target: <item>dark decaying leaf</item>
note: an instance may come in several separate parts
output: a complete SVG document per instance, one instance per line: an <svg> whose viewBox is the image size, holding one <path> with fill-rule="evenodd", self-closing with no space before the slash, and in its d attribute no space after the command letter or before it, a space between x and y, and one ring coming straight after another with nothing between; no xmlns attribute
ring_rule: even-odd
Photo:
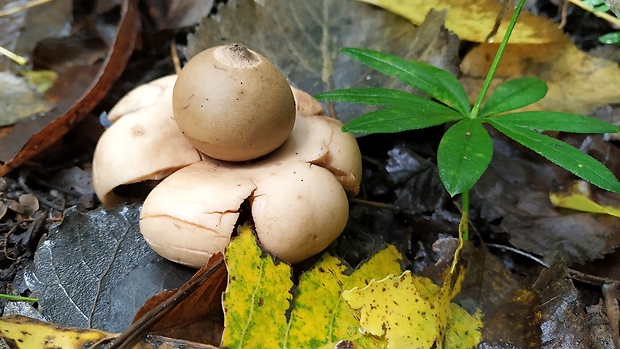
<svg viewBox="0 0 620 349"><path fill-rule="evenodd" d="M71 128L93 109L106 94L122 72L133 50L134 45L139 25L139 19L136 0L125 0L115 42L110 48L108 56L96 73L90 76L92 80L77 100L70 100L58 104L56 109L28 123L20 123L0 133L0 177L33 157L54 143L67 133Z"/></svg>
<svg viewBox="0 0 620 349"><path fill-rule="evenodd" d="M611 326L605 310L604 302L601 300L599 303L586 307L586 311L588 320L588 329L592 334L593 340L593 344L592 348L599 349L615 348L610 330Z"/></svg>
<svg viewBox="0 0 620 349"><path fill-rule="evenodd" d="M455 300L467 310L471 312L478 309L484 314L483 341L479 348L524 348L539 349L541 344L541 327L540 297L524 283L518 280L509 272L498 258L490 253L483 247L474 249L471 245L465 245L462 256L467 262L467 271L461 293Z"/></svg>
<svg viewBox="0 0 620 349"><path fill-rule="evenodd" d="M542 348L546 349L559 348L591 348L593 344L593 337L588 327L588 320L584 311L585 306L582 301L578 292L568 274L566 266L563 262L556 262L548 269L544 269L531 287L538 293L541 302L542 330Z"/></svg>
<svg viewBox="0 0 620 349"><path fill-rule="evenodd" d="M148 298L164 289L171 289L179 286L191 277L194 271L165 260L148 247L140 234L138 223L139 209L134 207L121 207L110 210L96 210L86 214L81 214L72 209L67 210L62 223L51 228L46 239L42 241L35 254L34 267L26 276L30 288L39 300L43 314L49 321L60 324L81 327L92 327L111 332L120 332L129 326L136 311Z"/></svg>
<svg viewBox="0 0 620 349"><path fill-rule="evenodd" d="M222 266L200 286L148 330L149 333L171 338L177 338L205 344L219 345L224 327L224 317L221 297L226 287L227 281L226 267ZM134 323L148 312L173 295L178 290L167 290L153 296L139 309L134 318ZM212 266L214 259L213 256L207 265L198 271L186 284L191 283Z"/></svg>
<svg viewBox="0 0 620 349"><path fill-rule="evenodd" d="M9 16L0 19L0 32L3 34L0 37L0 46L1 46L19 55L30 58L35 45L42 39L54 37L60 37L68 35L69 24L72 19L73 1L69 0L56 0L40 4L31 8L17 12ZM17 64L4 55L0 55L0 71L8 70L15 71L21 69ZM23 5L27 1L15 0L9 0L0 2L2 9L12 8Z"/></svg>
<svg viewBox="0 0 620 349"><path fill-rule="evenodd" d="M569 265L595 259L613 251L620 245L620 222L617 218L599 214L581 213L576 211L556 209L550 204L549 195L553 180L565 181L565 178L558 178L556 173L557 167L543 161L538 162L528 161L526 151L510 150L504 153L510 146L497 140L496 152L488 170L472 190L476 198L471 201L480 203L481 217L488 222L487 226L492 232L509 235L511 244L518 248L544 257L549 256L555 251L562 250Z"/></svg>
<svg viewBox="0 0 620 349"><path fill-rule="evenodd" d="M214 0L149 0L143 1L148 13L151 17L151 21L156 22L157 30L172 29L176 29L182 27L189 27L198 24L202 18L207 17L213 8Z"/></svg>
<svg viewBox="0 0 620 349"><path fill-rule="evenodd" d="M195 34L188 38L187 56L192 57L202 50L225 43L240 42L257 51L272 61L295 86L313 95L330 90L354 87L378 87L402 89L404 85L364 66L341 54L340 50L345 47L360 47L387 52L408 59L422 58L449 70L454 71L459 41L442 27L444 13L433 13L427 17L429 24L425 29L419 28L420 35L416 35L416 28L406 19L372 6L355 1L324 0L309 2L301 2L282 0L264 0L262 5L252 0L233 0L219 10L219 19L207 18L202 21ZM374 109L365 105L335 105L335 111L339 119L347 121Z"/></svg>

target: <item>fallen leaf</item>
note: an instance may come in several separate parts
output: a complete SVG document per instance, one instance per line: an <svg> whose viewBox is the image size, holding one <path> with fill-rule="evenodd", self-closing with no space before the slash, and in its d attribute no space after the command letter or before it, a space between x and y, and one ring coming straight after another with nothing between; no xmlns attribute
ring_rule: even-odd
<svg viewBox="0 0 620 349"><path fill-rule="evenodd" d="M0 127L5 126L12 125L18 122L30 119L37 114L49 111L54 105L43 99L42 95L30 84L24 78L16 76L9 72L0 72L0 83L3 87L0 97L0 103L3 107L0 117Z"/></svg>
<svg viewBox="0 0 620 349"><path fill-rule="evenodd" d="M308 271L300 276L299 284L293 289L290 267L282 262L274 262L272 257L260 249L249 227L245 226L240 228L238 237L233 240L226 252L226 258L229 271L229 287L225 293L224 300L225 315L226 319L222 345L233 348L333 348L341 341L354 344L360 348L383 348L385 343L382 339L362 336L358 330L359 322L353 311L340 296L345 287L364 287L371 279L383 277L388 274L401 271L399 260L403 258L392 245L378 252L354 271L347 264L335 257L324 255L319 262ZM275 292L275 298L270 294Z"/></svg>
<svg viewBox="0 0 620 349"><path fill-rule="evenodd" d="M221 301L221 296L226 287L226 269L222 266L186 298L177 305L167 314L156 322L148 329L148 333L166 337L216 345L220 343L223 329L223 313ZM133 324L150 311L175 294L178 290L166 290L148 299L135 315ZM216 260L215 256L209 260L207 265L199 270L184 286L192 283L201 275L211 269Z"/></svg>
<svg viewBox="0 0 620 349"><path fill-rule="evenodd" d="M292 347L315 348L323 346L332 348L341 340L348 340L362 348L384 347L385 340L360 335L359 328L359 320L355 312L343 300L340 296L342 291L356 287L365 287L370 280L380 278L390 274L402 272L399 261L403 258L393 246L388 245L363 263L355 270L338 258L326 254L308 271L302 274L295 293L293 307L288 325L289 329L287 335L286 347ZM312 326L308 323L307 319L312 319Z"/></svg>
<svg viewBox="0 0 620 349"><path fill-rule="evenodd" d="M291 291L293 284L291 277L291 268L288 264L281 262L275 262L273 258L261 251L249 227L243 225L239 230L239 234L227 248L225 254L225 260L229 272L228 285L223 297L225 316L225 328L222 338L222 345L234 349L261 348L282 348L285 337L287 320L286 314L289 308L292 297Z"/></svg>
<svg viewBox="0 0 620 349"><path fill-rule="evenodd" d="M144 2L143 6L147 7L147 11L151 16L150 20L154 23L158 30L171 29L177 29L181 27L188 27L193 26L199 23L201 19L209 15L213 8L214 0L168 0L166 1L150 0Z"/></svg>
<svg viewBox="0 0 620 349"><path fill-rule="evenodd" d="M230 0L226 6L219 7L217 18L212 17L204 18L194 34L189 36L186 56L191 57L210 47L236 42L242 43L265 56L277 66L293 85L313 95L329 90L356 87L380 87L406 89L405 85L353 61L340 53L343 47L362 47L386 52L410 59L424 58L435 63L441 62L449 70L453 70L458 54L458 40L452 36L441 25L426 29L424 34L418 37L416 28L406 19L372 6L355 1L322 0L311 3L282 0L265 0L260 3L253 0ZM344 122L374 109L368 106L339 103L329 113ZM430 16L430 22L438 23L436 16Z"/></svg>
<svg viewBox="0 0 620 349"><path fill-rule="evenodd" d="M4 175L49 147L63 136L78 122L93 109L106 94L114 82L121 74L132 52L139 26L139 19L136 0L123 0L121 20L118 27L116 40L110 48L109 54L87 89L78 100L65 101L65 105L59 105L55 110L28 123L20 123L0 133L0 176Z"/></svg>
<svg viewBox="0 0 620 349"><path fill-rule="evenodd" d="M129 326L137 310L148 298L164 289L176 288L192 277L193 270L165 260L150 249L139 232L139 209L135 207L120 207L110 210L97 209L86 214L78 213L75 208L66 210L61 224L52 227L35 252L33 269L25 274L27 285L39 301L42 314L50 321L63 325L82 327L93 327L112 332L120 332Z"/></svg>
<svg viewBox="0 0 620 349"><path fill-rule="evenodd" d="M540 299L537 293L531 289L530 281L517 278L517 274L507 270L502 260L488 251L483 245L475 249L472 244L466 244L462 253L464 258L467 262L468 270L464 279L461 292L456 298L468 311L473 312L479 309L484 315L484 326L482 330L483 341L479 344L481 348L541 348L541 331L542 317L540 309ZM511 260L506 257L507 261Z"/></svg>
<svg viewBox="0 0 620 349"><path fill-rule="evenodd" d="M91 348L95 343L106 342L118 335L94 329L88 329L57 325L17 315L13 315L0 318L0 337L6 341L11 349L40 349L53 348L74 349ZM181 340L148 335L131 349L165 349L174 348L197 349L219 349L213 346Z"/></svg>
<svg viewBox="0 0 620 349"><path fill-rule="evenodd" d="M372 282L363 289L355 289L344 291L342 296L353 309L360 309L361 315L360 322L362 331L378 337L386 337L388 341L387 349L405 348L409 345L421 348L431 348L437 339L439 326L436 314L431 303L424 299L417 289L413 277L409 271L405 271L401 276L389 276L382 280Z"/></svg>
<svg viewBox="0 0 620 349"><path fill-rule="evenodd" d="M546 349L557 348L592 348L594 336L589 330L588 320L584 311L585 305L578 291L569 276L564 262L556 262L549 268L542 271L532 286L533 290L537 292L540 298L542 322L541 327L542 348Z"/></svg>
<svg viewBox="0 0 620 349"><path fill-rule="evenodd" d="M73 10L73 1L69 0L54 0L16 12L9 16L3 17L0 23L0 32L4 33L0 39L0 46L1 46L21 56L31 58L35 45L43 39L47 38L67 36L72 18ZM0 54L0 70L5 71L15 71L17 65L6 56ZM24 1L18 0L2 1L2 9L13 8L24 4Z"/></svg>
<svg viewBox="0 0 620 349"><path fill-rule="evenodd" d="M549 197L552 204L557 207L565 208L579 211L611 215L611 216L620 217L620 207L617 207L609 205L600 205L591 198L591 194L589 191L588 183L581 181L576 181L567 191L559 192L550 192Z"/></svg>
<svg viewBox="0 0 620 349"><path fill-rule="evenodd" d="M485 43L494 26L497 15L501 10L502 3L495 0L471 0L467 1L457 0L410 0L406 1L398 0L359 0L361 1L381 7L411 20L414 24L419 25L423 22L426 15L431 9L440 10L449 10L445 26L451 31L457 34L461 40ZM546 44L568 41L554 22L546 18L540 17L526 12L522 12L510 38L510 43L537 44ZM501 41L515 9L512 9L505 14L497 33L493 38L496 43Z"/></svg>
<svg viewBox="0 0 620 349"><path fill-rule="evenodd" d="M481 216L487 223L485 228L496 234L507 234L512 245L522 250L544 257L549 257L558 250L562 251L568 264L580 263L602 257L620 247L620 221L615 217L605 215L564 210L554 208L549 199L553 180L558 184L569 183L573 179L561 171L557 167L530 153L509 143L499 136L495 141L497 146L488 170L472 190L475 200L481 202Z"/></svg>
<svg viewBox="0 0 620 349"><path fill-rule="evenodd" d="M388 341L388 348L394 349L405 348L414 346L418 348L430 348L436 345L443 348L470 348L478 344L482 338L480 334L482 323L479 315L473 316L455 304L450 303L449 292L445 293L427 278L414 276L406 270L402 275L398 276L391 275L380 281L372 281L369 285L362 289L357 288L343 292L342 296L353 309L360 309L361 315L360 322L362 330L375 336L386 337ZM453 333L445 339L444 343L443 335Z"/></svg>
<svg viewBox="0 0 620 349"><path fill-rule="evenodd" d="M538 77L547 83L548 93L542 100L519 110L548 110L582 114L590 114L595 107L617 102L620 98L620 90L610 87L620 85L620 70L617 63L590 55L580 50L573 44L569 42L543 45L507 45L487 96L491 94L494 88L501 83L511 79L523 77ZM482 44L467 53L461 64L461 70L463 75L460 80L468 94L470 101L475 101L497 50L498 44Z"/></svg>

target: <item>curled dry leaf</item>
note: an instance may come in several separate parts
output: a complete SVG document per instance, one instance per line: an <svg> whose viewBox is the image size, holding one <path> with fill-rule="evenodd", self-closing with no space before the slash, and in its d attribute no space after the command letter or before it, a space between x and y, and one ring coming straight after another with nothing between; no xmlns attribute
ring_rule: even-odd
<svg viewBox="0 0 620 349"><path fill-rule="evenodd" d="M122 16L118 27L116 39L101 67L89 87L78 100L72 103L65 109L60 107L30 123L24 123L16 125L0 134L0 177L32 158L64 136L71 128L93 109L106 94L122 72L132 52L139 26L139 19L136 0L124 0L122 4ZM24 137L31 138L24 143Z"/></svg>

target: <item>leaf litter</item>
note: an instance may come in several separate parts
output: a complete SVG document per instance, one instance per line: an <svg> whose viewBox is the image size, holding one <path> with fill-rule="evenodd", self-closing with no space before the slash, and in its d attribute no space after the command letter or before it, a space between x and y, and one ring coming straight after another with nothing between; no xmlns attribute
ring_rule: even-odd
<svg viewBox="0 0 620 349"><path fill-rule="evenodd" d="M567 258L573 262L599 258L615 248L610 230L605 230L605 226L614 223L596 215L554 210L547 201L550 188L549 178L559 178L561 184L571 183L565 177L559 176L553 168L539 167L538 162L525 155L512 145L504 144L503 151L510 156L498 162L494 171L505 178L494 188L491 181L485 183L480 191L482 201L477 209L483 214L483 235L490 231L493 237L501 239L509 234L514 235L511 242L527 251L547 256L547 252L560 246L569 253ZM473 259L485 262L486 272L476 267L469 258L467 267L486 277L481 279L504 286L504 289L486 286L480 281L473 286L466 278L461 303L470 305L478 303L467 299L467 291L474 291L485 313L484 343L497 345L509 343L518 347L536 347L541 335L540 325L547 315L539 309L540 300L534 291L526 286L527 282L507 271L513 264L505 256L500 260L486 252ZM390 190L395 189L400 190L400 201L392 208L372 210L358 206L353 207L354 210L362 210L379 218L372 228L362 227L370 233L387 229L393 225L396 229L389 234L399 237L405 245L412 236L414 245L420 235L428 234L421 227L430 227L430 233L455 231L455 214L448 199L414 204L416 199L408 198L407 191L415 187L410 183L423 183L420 173L412 168L408 178L399 181L393 180L387 187L377 179L383 188L369 188L374 194L369 197L391 197ZM515 157L523 159L521 163L529 164L533 167L532 171L520 171L516 165L511 165ZM536 226L531 233L525 227L533 221L538 222L546 218L552 219L546 226ZM602 310L595 305L587 305L587 317L601 316ZM424 159L432 159L433 153L419 143L415 151L425 155ZM589 240L590 235L574 236L575 232L583 231L589 225L593 225L592 233L595 239ZM536 241L557 224L561 226L557 229L552 229L551 241ZM436 259L431 250L427 255L421 253L416 257ZM568 225L561 225L565 216L572 217ZM515 324L514 318L526 319L523 324ZM393 221L405 219L409 224L396 223ZM522 190L530 185L535 187L531 190ZM577 228L571 227L572 222L578 222ZM319 84L325 84L324 80L316 78ZM501 204L501 199L507 199L507 203ZM222 11L223 21L227 13ZM493 264L487 264L488 260L494 260ZM564 288L558 288L563 292L569 292ZM281 50L274 55L283 55ZM534 275L536 270L527 270ZM411 208L415 208L415 212L408 212ZM507 196L501 196L504 189ZM367 245L376 245L376 241ZM353 259L361 257L359 253ZM261 32L260 27L254 32ZM249 2L242 6L250 6ZM413 248L406 251L414 252ZM516 210L510 209L516 205Z"/></svg>
<svg viewBox="0 0 620 349"><path fill-rule="evenodd" d="M442 348L445 340L446 348L468 348L480 341L479 328L482 324L479 318L475 318L450 301L459 291L464 272L458 261L454 263L441 289L425 277L412 277L409 271L399 276L401 269L400 261L402 257L393 246L388 246L372 256L358 268L347 273L351 268L339 259L326 254L308 271L301 275L295 294L290 293L293 286L290 266L275 262L260 249L249 227L244 225L226 252L226 259L229 272L229 285L224 295L225 326L222 345L232 348L284 348L289 347L322 348L332 347L342 340L354 343L361 348L383 347L383 342L387 339L387 348L402 348L412 345L422 348L430 348L436 344ZM371 336L360 335L360 329L371 334ZM277 296L269 296L275 289ZM361 315L353 310L361 308ZM345 305L342 298L352 307ZM389 273L386 278L376 281Z"/></svg>

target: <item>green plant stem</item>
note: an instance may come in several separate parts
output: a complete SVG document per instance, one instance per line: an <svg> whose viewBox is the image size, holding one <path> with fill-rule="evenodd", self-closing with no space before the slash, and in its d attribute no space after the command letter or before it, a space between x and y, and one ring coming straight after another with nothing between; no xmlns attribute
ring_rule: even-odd
<svg viewBox="0 0 620 349"><path fill-rule="evenodd" d="M468 229L469 225L468 219L469 207L469 190L465 190L461 195L461 205L462 215L461 219L459 223L459 231L462 236L463 241L469 241L469 233Z"/></svg>
<svg viewBox="0 0 620 349"><path fill-rule="evenodd" d="M484 82L477 100L474 105L470 114L470 118L476 118L482 104L484 98L487 92L504 51L513 30L516 24L519 15L524 5L525 0L520 0L514 12L505 34L503 39L499 47L493 62L492 63L486 78Z"/></svg>
<svg viewBox="0 0 620 349"><path fill-rule="evenodd" d="M12 295L6 294L0 294L0 298L5 299L11 301L19 301L34 302L38 302L38 299L34 298L19 296Z"/></svg>

